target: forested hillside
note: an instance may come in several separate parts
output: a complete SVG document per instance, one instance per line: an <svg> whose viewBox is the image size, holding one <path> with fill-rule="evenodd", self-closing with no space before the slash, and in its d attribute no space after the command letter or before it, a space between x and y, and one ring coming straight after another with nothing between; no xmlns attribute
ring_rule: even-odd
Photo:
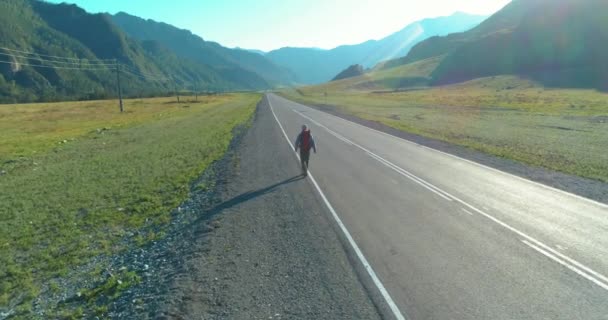
<svg viewBox="0 0 608 320"><path fill-rule="evenodd" d="M129 96L165 94L174 90L255 90L269 88L269 83L254 71L228 66L213 66L180 56L158 41L140 41L127 36L106 14L90 14L75 5L53 4L35 0L2 0L0 6L0 103L109 98L117 95L116 67L120 68L124 95Z"/></svg>

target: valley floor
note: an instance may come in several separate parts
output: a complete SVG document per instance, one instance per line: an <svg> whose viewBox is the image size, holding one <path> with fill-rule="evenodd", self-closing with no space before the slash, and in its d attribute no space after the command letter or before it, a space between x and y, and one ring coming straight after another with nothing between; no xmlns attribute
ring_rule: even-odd
<svg viewBox="0 0 608 320"><path fill-rule="evenodd" d="M92 115L87 111L101 104L73 103L66 110L57 105L32 107L6 106L5 121L0 123L11 135L0 148L5 151L3 181L17 186L2 194L13 202L11 206L0 207L0 219L15 220L14 203L19 202L31 222L9 230L8 222L2 225L14 245L1 247L5 263L0 275L12 289L19 283L25 283L35 312L44 312L47 307L58 317L100 315L114 318L295 319L376 319L385 308L368 288L325 207L309 182L299 176L299 164L281 134L267 103L268 96L261 100L250 122L258 94L203 98L202 102L175 104L170 98L138 102L142 107L117 118L108 110ZM608 203L608 188L604 182L523 164L509 159L509 153L498 157L454 144L450 139L425 138L426 127L412 133L400 123L430 123L438 119L444 122L446 132L479 124L493 129L499 119L483 114L497 111L478 108L474 120L470 114L471 108L464 108L460 116L470 120L465 123L446 124L450 114L442 115L444 109L415 106L403 108L401 99L373 100L377 93L357 93L347 97L331 93L328 103L309 93L298 99L338 116L403 138L600 201ZM107 207L77 207L69 201L99 199L102 186L121 186L129 182L159 189L141 190L134 188L121 189L125 196L135 199ZM74 117L65 123L52 120L41 122L39 137L18 128L45 110L63 113L59 118ZM38 246L38 251L25 251L41 232L58 238L47 247ZM599 130L605 126L602 115L596 112L585 115L585 126ZM68 200L51 184L53 176L61 176L60 182L75 189ZM120 177L106 176L117 166L125 166L127 182L114 182ZM63 215L31 209L34 205L43 208L59 204L63 206ZM167 192L171 199L156 199L164 195L153 192L177 183L180 191ZM503 110L514 120L529 119L530 113ZM21 273L15 272L24 257L36 264ZM605 153L585 155L580 161L600 161ZM39 177L36 183L18 184L23 176ZM429 113L411 115L423 118L409 122L410 110ZM550 130L577 131L547 128L538 139L548 139ZM584 170L602 173L603 167L592 166ZM373 105L378 102L392 101L390 108ZM76 248L65 247L74 239L80 239ZM518 141L512 141L502 146L516 149ZM64 281L75 270L81 277ZM595 142L581 143L581 148L592 148ZM1 292L6 302L15 300L5 292ZM593 131L601 143L605 133ZM520 140L528 149L534 140ZM63 135L77 136L76 140L62 139ZM50 278L40 289L36 282ZM152 176L162 179L151 182L144 179ZM57 127L70 129L68 133L58 131ZM90 228L105 222L105 228ZM95 153L105 146L105 153ZM82 263L94 256L89 264Z"/></svg>

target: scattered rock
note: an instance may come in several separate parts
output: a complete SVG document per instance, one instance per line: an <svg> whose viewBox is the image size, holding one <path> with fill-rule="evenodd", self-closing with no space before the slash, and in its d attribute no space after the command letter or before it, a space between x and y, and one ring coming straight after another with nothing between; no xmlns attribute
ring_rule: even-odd
<svg viewBox="0 0 608 320"><path fill-rule="evenodd" d="M77 213L79 218L84 218L88 216L89 211L85 208L80 208Z"/></svg>
<svg viewBox="0 0 608 320"><path fill-rule="evenodd" d="M102 127L104 128L100 128L96 129L96 133L99 134L104 134L105 132L110 130L110 128L108 127Z"/></svg>
<svg viewBox="0 0 608 320"><path fill-rule="evenodd" d="M200 238L199 229L191 227L193 223L201 219L200 212L214 207L219 199L218 189L215 185L207 190L195 190L194 186L203 182L220 181L231 164L230 155L239 139L235 137L226 156L221 160L214 163L192 186L192 197L173 210L171 224L162 227L145 225L151 231L168 235L157 241L147 243L143 248L139 246L131 247L127 251L105 256L99 256L89 263L71 272L69 277L59 279L64 292L53 296L41 295L34 304L35 312L43 312L71 297L75 297L77 290L90 289L112 277L117 281L120 274L119 270L135 270L142 281L121 292L120 296L108 304L107 318L118 318L122 319L143 318L147 315L162 312L173 297L170 285L174 280L174 275L185 270L189 254L193 251L192 240ZM82 306L86 315L91 315L93 310L81 300L69 302L69 308ZM101 273L91 278L92 271L103 266ZM235 136L240 137L240 133L245 133L246 126L235 132ZM90 133L95 134L109 130L109 128L101 128ZM118 212L128 212L127 208L115 207ZM127 232L111 230L119 235L126 236ZM132 239L125 238L125 243L131 243ZM86 215L84 211L93 209L85 209L78 212ZM205 225L207 219L203 219L201 226ZM207 281L211 282L215 278L211 277ZM219 285L219 277L214 284ZM23 163L32 163L28 160ZM89 284L88 279L92 280Z"/></svg>

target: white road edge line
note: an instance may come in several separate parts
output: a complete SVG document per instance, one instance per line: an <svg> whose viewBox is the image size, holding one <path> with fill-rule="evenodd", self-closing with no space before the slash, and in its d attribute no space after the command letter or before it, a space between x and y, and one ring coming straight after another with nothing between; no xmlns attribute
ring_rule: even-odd
<svg viewBox="0 0 608 320"><path fill-rule="evenodd" d="M577 261L559 252L531 236L523 232L495 217L477 208L465 201L437 187L433 186L435 188L439 190L446 195L465 206L487 218L522 237L539 247L559 258L560 259L552 259L571 270L571 265L573 265L584 271L588 274L585 278L592 277L594 283L602 283L602 288L608 290L608 278ZM314 121L310 118L293 109L295 112L308 119ZM395 166L405 171L405 170L393 164ZM321 123L320 126L324 127ZM353 145L356 145L353 141ZM365 150L363 147L359 147Z"/></svg>
<svg viewBox="0 0 608 320"><path fill-rule="evenodd" d="M547 189L576 198L581 200L586 201L604 208L608 208L608 204L607 204L566 191L553 187L525 178L494 168L488 166L480 163L457 156L440 150L425 146L403 138L384 132L363 125L337 116L329 113L312 108L302 104L297 103L285 98L282 98L288 101L308 108L338 119L364 128L392 138L436 152L458 159L477 166L485 168L504 175L510 176L515 178L541 187Z"/></svg>
<svg viewBox="0 0 608 320"><path fill-rule="evenodd" d="M594 282L596 284L606 290L608 290L608 285L600 281L592 276L560 259L559 258L531 243L526 240L521 241L528 246L544 255L549 258L563 265L572 271L576 272L576 273L590 281Z"/></svg>
<svg viewBox="0 0 608 320"><path fill-rule="evenodd" d="M444 199L448 201L452 201L449 194L445 193L439 188L421 178L420 178L404 169L383 158L364 147L353 142L323 125L311 118L292 108L292 111L305 118L322 128L323 128L333 135L339 139L348 143L364 151L370 156L376 160L380 162L391 169L417 183L432 192L438 195Z"/></svg>
<svg viewBox="0 0 608 320"><path fill-rule="evenodd" d="M331 204L314 178L311 172L309 172L310 179L337 223L352 247L360 261L385 300L397 320L404 320L406 319L378 277L349 232L339 217ZM278 119L271 104L270 100L266 95L266 99L274 117L280 128L285 138L292 149L294 148L282 125ZM295 155L299 160L299 155L294 151Z"/></svg>

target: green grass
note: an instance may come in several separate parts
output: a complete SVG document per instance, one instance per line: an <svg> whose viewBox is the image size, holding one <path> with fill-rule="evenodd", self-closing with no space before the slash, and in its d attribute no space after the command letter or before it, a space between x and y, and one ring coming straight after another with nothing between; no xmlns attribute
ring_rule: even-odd
<svg viewBox="0 0 608 320"><path fill-rule="evenodd" d="M98 300L103 299L108 299L112 300L118 298L122 292L132 286L141 282L141 277L139 276L133 271L122 270L116 275L112 275L106 279L104 283L91 289L85 289L80 292L80 296L89 303L94 303Z"/></svg>
<svg viewBox="0 0 608 320"><path fill-rule="evenodd" d="M364 119L377 121L398 129L468 147L491 154L554 170L608 182L608 154L606 150L608 143L608 94L592 90L570 89L546 89L535 82L511 76L500 76L475 80L455 85L402 91L345 90L333 84L305 87L280 92L286 97L304 103L332 105L342 112L349 113Z"/></svg>
<svg viewBox="0 0 608 320"><path fill-rule="evenodd" d="M442 59L441 57L437 57L419 61L412 63L384 69L380 66L375 69L360 76L334 81L315 88L322 88L325 90L333 92L340 91L375 90L391 90L405 87L418 86L425 86L429 80L431 72L435 69Z"/></svg>
<svg viewBox="0 0 608 320"><path fill-rule="evenodd" d="M29 302L40 293L40 284L54 277L67 275L72 268L88 261L92 256L118 252L124 248L124 241L135 229L167 223L170 219L169 212L187 197L191 183L209 164L223 155L232 137L233 127L247 122L260 98L259 94L234 94L218 96L199 97L199 102L189 101L177 105L172 98L129 100L125 103L126 112L120 115L115 101L102 101L0 106L0 130L3 134L0 144L0 167L5 173L0 176L0 308L21 301L21 308L27 309ZM130 241L140 244L159 235L150 234Z"/></svg>

